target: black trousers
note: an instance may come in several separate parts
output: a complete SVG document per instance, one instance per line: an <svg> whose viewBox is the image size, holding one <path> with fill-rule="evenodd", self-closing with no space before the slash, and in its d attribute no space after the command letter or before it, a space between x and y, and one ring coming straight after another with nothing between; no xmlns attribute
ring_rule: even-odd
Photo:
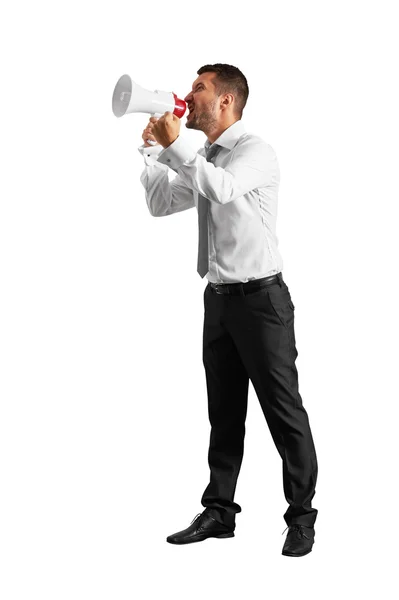
<svg viewBox="0 0 399 600"><path fill-rule="evenodd" d="M204 297L203 360L205 369L208 399L208 410L211 427L209 453L210 481L201 499L202 506L211 508L210 513L218 520L230 526L235 525L235 515L242 509L233 499L243 457L249 378L253 385L275 445L282 460L284 494L289 506L283 517L288 525L296 523L313 527L318 511L310 505L314 496L318 468L316 454L307 413L298 390L298 374L295 364L297 356L294 328L294 307L288 287L280 274L244 283L206 285Z"/></svg>

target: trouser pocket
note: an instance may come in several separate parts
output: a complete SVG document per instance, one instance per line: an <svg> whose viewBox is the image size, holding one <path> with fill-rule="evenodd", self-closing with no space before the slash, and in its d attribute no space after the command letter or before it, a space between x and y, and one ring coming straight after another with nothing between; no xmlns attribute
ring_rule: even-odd
<svg viewBox="0 0 399 600"><path fill-rule="evenodd" d="M291 299L289 292L281 290L281 293L277 291L273 290L268 292L268 297L272 308L279 319L283 326L287 328L293 325L295 307Z"/></svg>

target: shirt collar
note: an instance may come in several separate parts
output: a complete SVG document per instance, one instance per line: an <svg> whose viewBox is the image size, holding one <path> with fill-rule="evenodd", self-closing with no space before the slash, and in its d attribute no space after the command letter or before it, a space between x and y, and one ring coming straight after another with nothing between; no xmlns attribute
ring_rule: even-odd
<svg viewBox="0 0 399 600"><path fill-rule="evenodd" d="M225 130L215 141L214 144L227 148L230 150L234 147L239 139L243 133L246 133L246 129L241 119L239 119ZM204 145L206 153L211 145L212 145L207 138Z"/></svg>

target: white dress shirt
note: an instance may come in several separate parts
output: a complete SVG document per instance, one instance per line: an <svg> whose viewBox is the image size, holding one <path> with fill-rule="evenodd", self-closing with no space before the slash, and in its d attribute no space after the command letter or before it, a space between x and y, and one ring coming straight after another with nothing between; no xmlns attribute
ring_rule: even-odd
<svg viewBox="0 0 399 600"><path fill-rule="evenodd" d="M206 151L210 145L209 140L198 150L194 150L186 140L180 136L167 148L160 146L145 147L143 143L138 149L145 159L145 168L140 178L145 190L147 205L152 216L165 216L198 206L198 194L209 200L208 225L209 270L206 276L209 282L226 283L244 282L282 272L283 264L278 248L276 225L280 172L275 150L255 134L247 133L242 121L238 120L223 132L214 143L221 146L213 163L206 161ZM169 181L168 168L173 169L177 174L173 181Z"/></svg>

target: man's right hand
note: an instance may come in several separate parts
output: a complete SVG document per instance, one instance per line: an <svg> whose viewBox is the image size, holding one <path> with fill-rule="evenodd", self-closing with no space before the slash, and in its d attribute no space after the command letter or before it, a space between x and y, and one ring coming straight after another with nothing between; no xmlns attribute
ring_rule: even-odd
<svg viewBox="0 0 399 600"><path fill-rule="evenodd" d="M153 145L159 145L152 133L152 129L154 125L158 120L159 119L155 117L151 117L147 126L143 131L142 138L144 142L144 146L147 147L152 147L152 145L147 143L147 140L151 140L156 142L157 143Z"/></svg>

